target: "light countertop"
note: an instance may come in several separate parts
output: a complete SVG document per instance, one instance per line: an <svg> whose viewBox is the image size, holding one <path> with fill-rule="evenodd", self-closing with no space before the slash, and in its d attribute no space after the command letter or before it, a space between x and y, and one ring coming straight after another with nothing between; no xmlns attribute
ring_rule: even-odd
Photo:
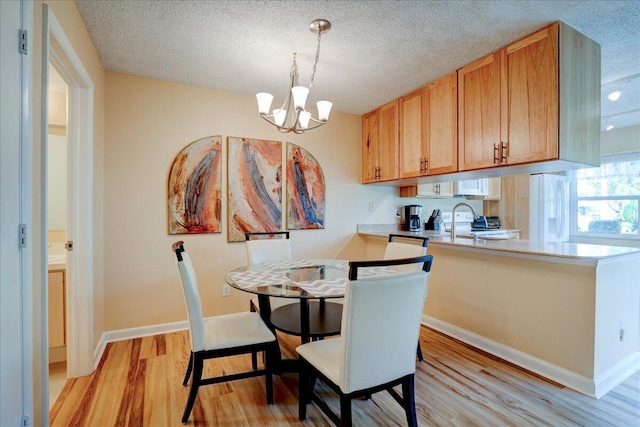
<svg viewBox="0 0 640 427"><path fill-rule="evenodd" d="M631 247L599 245L567 242L563 243L534 241L517 239L501 240L492 240L457 237L453 241L448 234L436 234L432 231L411 232L405 231L399 231L392 225L358 225L358 234L372 237L387 238L389 233L429 237L429 245L464 249L462 248L529 255L572 259L599 260L630 254L640 254L640 249Z"/></svg>
<svg viewBox="0 0 640 427"><path fill-rule="evenodd" d="M51 255L51 253L48 257L48 271L59 270L66 270L66 256L65 254L55 255Z"/></svg>

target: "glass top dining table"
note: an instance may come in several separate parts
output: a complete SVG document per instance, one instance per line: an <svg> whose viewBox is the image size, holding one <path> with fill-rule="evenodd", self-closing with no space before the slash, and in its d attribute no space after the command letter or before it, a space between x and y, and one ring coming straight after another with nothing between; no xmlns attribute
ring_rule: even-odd
<svg viewBox="0 0 640 427"><path fill-rule="evenodd" d="M226 282L236 289L255 294L276 297L303 299L321 299L340 298L344 296L349 266L349 262L344 260L326 259L301 259L259 263L237 268L226 274Z"/></svg>
<svg viewBox="0 0 640 427"><path fill-rule="evenodd" d="M344 260L326 259L302 259L260 263L237 268L227 273L225 279L228 284L239 290L257 295L261 317L270 328L301 337L301 342L306 343L313 339L339 335L342 315L342 306L337 299L344 297L348 278L349 262ZM292 298L295 302L275 308L272 312L269 297Z"/></svg>

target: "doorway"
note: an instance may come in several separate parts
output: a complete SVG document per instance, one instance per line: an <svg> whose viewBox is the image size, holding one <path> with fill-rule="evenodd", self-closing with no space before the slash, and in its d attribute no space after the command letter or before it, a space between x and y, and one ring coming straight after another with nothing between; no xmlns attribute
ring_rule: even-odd
<svg viewBox="0 0 640 427"><path fill-rule="evenodd" d="M48 245L47 250L48 260L48 329L49 373L49 409L50 411L65 384L67 377L66 312L67 301L66 286L66 269L67 213L68 199L67 195L69 170L67 156L67 96L68 86L53 64L49 63L47 116L48 116L47 167L47 225Z"/></svg>
<svg viewBox="0 0 640 427"><path fill-rule="evenodd" d="M49 106L49 76L54 68L67 86L66 107L66 147L67 193L65 235L65 242L72 243L72 248L65 251L64 302L65 315L66 371L69 378L87 375L95 370L93 318L93 197L93 96L94 86L87 72L53 12L47 4L43 4L43 32L44 38L41 61L42 67L42 107ZM43 160L40 166L43 180L47 180L49 130L47 108L43 108L41 127L41 151ZM42 229L47 230L47 191L42 191L41 208L43 212ZM42 307L49 306L48 293L46 288L42 293ZM49 238L48 233L42 233L41 242L44 248L48 248ZM48 317L42 316L41 331L48 331ZM47 366L43 366L43 384L48 384L48 357ZM48 348L48 337L43 333L42 348ZM49 400L41 402L48 410Z"/></svg>

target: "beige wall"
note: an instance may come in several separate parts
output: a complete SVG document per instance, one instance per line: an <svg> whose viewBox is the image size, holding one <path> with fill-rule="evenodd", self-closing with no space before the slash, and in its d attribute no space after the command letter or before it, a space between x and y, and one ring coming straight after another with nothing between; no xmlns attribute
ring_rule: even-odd
<svg viewBox="0 0 640 427"><path fill-rule="evenodd" d="M226 199L223 203L223 233L202 235L167 235L167 180L170 167L176 154L189 143L210 135L223 135L223 155L226 159L226 137L235 136L292 142L303 147L313 154L323 168L326 182L326 229L293 231L291 237L294 257L364 257L364 243L355 236L356 224L369 220L368 201L391 199L397 190L387 187L365 187L360 184L360 150L361 122L359 116L333 112L328 125L301 135L282 134L258 117L255 97L117 73L107 72L105 152L105 331L185 320L186 315L175 258L169 247L174 241L184 240L197 272L205 316L248 310L247 294L233 290L231 296L223 298L221 290L226 272L246 263L244 243L227 243ZM223 165L223 194L226 194L226 160Z"/></svg>
<svg viewBox="0 0 640 427"><path fill-rule="evenodd" d="M67 121L66 118L66 93L60 92L49 91L48 96L49 96L48 103L48 121L49 125L60 126L66 126Z"/></svg>
<svg viewBox="0 0 640 427"><path fill-rule="evenodd" d="M41 157L40 128L40 120L41 78L43 66L41 59L42 53L42 9L44 3L48 3L78 56L89 74L94 85L93 150L93 200L94 220L93 235L94 267L93 288L94 305L93 309L94 321L94 338L97 344L104 330L103 309L102 228L103 163L104 121L104 88L105 82L104 71L97 53L74 1L61 1L49 2L35 1L33 5L34 16L33 23L33 36L29 38L33 47L33 126L34 150L33 163L34 167L33 186L34 208L33 235L38 236L47 231L40 229L41 217L40 195L43 190L39 185L41 181L39 165ZM33 272L34 292L34 377L36 394L33 401L38 402L41 398L41 388L39 384L41 356L44 352L40 345L42 331L38 328L43 310L40 304L40 297L43 291L41 287L43 281L39 269L35 268ZM42 416L36 404L33 425L41 425ZM34 239L33 253L36 260L41 250L38 239ZM34 267L39 264L34 262Z"/></svg>

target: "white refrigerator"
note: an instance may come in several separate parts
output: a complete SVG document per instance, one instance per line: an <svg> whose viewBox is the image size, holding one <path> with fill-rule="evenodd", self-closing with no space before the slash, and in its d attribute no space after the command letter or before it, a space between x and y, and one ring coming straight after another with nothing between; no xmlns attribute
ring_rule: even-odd
<svg viewBox="0 0 640 427"><path fill-rule="evenodd" d="M529 224L529 240L533 240L549 242L566 242L569 238L569 182L565 176L550 174L536 174L530 176Z"/></svg>

